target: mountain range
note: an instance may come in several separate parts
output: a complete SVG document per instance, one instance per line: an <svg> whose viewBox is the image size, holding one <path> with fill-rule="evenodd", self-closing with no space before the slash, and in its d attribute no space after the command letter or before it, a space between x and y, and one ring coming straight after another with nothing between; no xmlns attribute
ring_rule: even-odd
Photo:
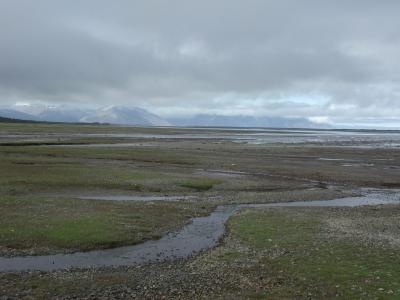
<svg viewBox="0 0 400 300"><path fill-rule="evenodd" d="M0 108L0 116L6 118L47 122L86 123L102 123L122 125L155 126L170 126L171 124L164 119L143 109L134 107L112 106L101 107L97 109L85 108L78 108L74 106L68 105L49 106L43 105L19 104L6 107Z"/></svg>
<svg viewBox="0 0 400 300"><path fill-rule="evenodd" d="M251 127L255 128L259 127L274 128L327 128L323 124L319 124L311 121L305 118L296 118L274 117L260 117L239 115L231 116L215 115L203 114L199 114L192 117L170 118L167 120L176 126L190 126L233 127Z"/></svg>
<svg viewBox="0 0 400 300"><path fill-rule="evenodd" d="M304 118L274 117L259 117L238 115L234 116L230 116L206 114L201 114L185 117L175 117L163 118L144 109L135 107L117 106L106 106L95 109L91 108L81 108L70 105L59 105L53 106L38 104L17 104L13 105L0 107L0 117L14 119L38 121L45 122L102 123L124 125L149 126L191 126L214 127L264 127L287 128L328 128L322 124L316 123Z"/></svg>

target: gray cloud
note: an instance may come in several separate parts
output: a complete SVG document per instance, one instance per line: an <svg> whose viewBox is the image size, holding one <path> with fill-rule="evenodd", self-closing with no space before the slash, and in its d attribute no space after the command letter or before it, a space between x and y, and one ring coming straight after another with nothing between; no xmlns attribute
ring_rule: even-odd
<svg viewBox="0 0 400 300"><path fill-rule="evenodd" d="M0 102L40 100L50 102L91 102L95 104L117 103L144 106L165 114L202 112L235 113L321 117L337 122L350 122L354 120L385 120L396 117L400 111L400 62L397 58L400 48L400 19L398 15L400 2L363 0L349 1L308 0L304 1L239 0L201 1L174 0L120 1L90 0L75 1L57 0L2 0L0 4Z"/></svg>

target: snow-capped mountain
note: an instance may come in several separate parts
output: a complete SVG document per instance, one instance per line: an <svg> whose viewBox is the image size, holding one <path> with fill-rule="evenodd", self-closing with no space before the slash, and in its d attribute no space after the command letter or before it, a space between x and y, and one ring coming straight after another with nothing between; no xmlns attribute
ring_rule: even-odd
<svg viewBox="0 0 400 300"><path fill-rule="evenodd" d="M8 109L9 109L23 113L30 115L36 116L48 108L53 107L53 106L48 105L41 103L33 103L21 102L17 102L17 103L4 107Z"/></svg>
<svg viewBox="0 0 400 300"><path fill-rule="evenodd" d="M71 106L63 105L58 106L49 106L44 109L37 115L40 120L52 122L81 122L81 119L88 115L93 114L94 110L90 109L82 109Z"/></svg>
<svg viewBox="0 0 400 300"><path fill-rule="evenodd" d="M36 116L23 112L19 111L9 108L0 108L0 116L6 118L14 119L27 120L31 120L36 121L38 120Z"/></svg>
<svg viewBox="0 0 400 300"><path fill-rule="evenodd" d="M16 104L6 107L0 108L0 116L15 119L54 122L67 122L98 123L104 123L126 125L155 126L169 126L170 123L156 115L149 112L143 109L134 107L112 106L103 107L98 109L82 108L78 108L72 105L55 105L31 104L25 103L27 104Z"/></svg>
<svg viewBox="0 0 400 300"><path fill-rule="evenodd" d="M108 106L97 110L92 114L81 118L81 122L86 122L90 123L97 122L114 124L131 125L156 126L167 126L171 125L169 122L163 119L156 115L151 113L146 110L139 108L134 107L112 106Z"/></svg>
<svg viewBox="0 0 400 300"><path fill-rule="evenodd" d="M329 125L316 123L304 118L273 117L235 116L228 116L205 114L201 114L189 117L173 118L166 120L144 109L135 107L115 106L102 107L97 109L87 108L82 108L72 105L61 105L25 104L18 104L0 108L0 117L24 120L55 122L105 123L123 125L154 126L203 126L226 127L255 127L288 128L329 128Z"/></svg>
<svg viewBox="0 0 400 300"><path fill-rule="evenodd" d="M79 122L81 118L93 112L92 110L86 109L82 109L69 105L47 105L39 103L32 104L26 103L18 103L13 105L0 108L0 116L24 120L44 121L51 122Z"/></svg>

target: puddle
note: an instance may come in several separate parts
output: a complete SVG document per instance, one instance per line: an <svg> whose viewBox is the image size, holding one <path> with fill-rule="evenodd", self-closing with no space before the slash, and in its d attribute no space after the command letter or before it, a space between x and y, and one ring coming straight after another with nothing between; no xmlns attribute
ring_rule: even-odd
<svg viewBox="0 0 400 300"><path fill-rule="evenodd" d="M277 207L352 207L370 205L396 204L400 204L400 190L389 191L384 192L380 191L374 191L364 196L354 197L348 197L329 200L303 201L289 202L278 203L264 204L255 204L239 205L240 208L247 207L254 208Z"/></svg>
<svg viewBox="0 0 400 300"><path fill-rule="evenodd" d="M225 223L231 215L243 208L297 207L304 207L308 206L321 207L350 207L366 205L391 204L400 204L400 194L398 190L392 191L372 190L365 196L344 198L324 201L310 201L262 204L244 204L233 206L219 206L210 216L194 218L191 223L183 227L183 229L175 233L170 233L158 240L150 241L141 244L116 248L112 249L54 255L5 258L0 258L0 271L21 271L34 270L49 271L59 269L116 266L122 266L182 258L187 258L201 251L216 246L223 235L225 230Z"/></svg>
<svg viewBox="0 0 400 300"><path fill-rule="evenodd" d="M96 200L117 201L174 201L189 200L193 200L199 198L196 196L131 196L111 195L109 196L82 196L76 197L76 199L89 200Z"/></svg>
<svg viewBox="0 0 400 300"><path fill-rule="evenodd" d="M322 158L317 158L317 160L326 161L347 161L347 159L333 158L326 158L320 157Z"/></svg>
<svg viewBox="0 0 400 300"><path fill-rule="evenodd" d="M342 164L343 167L372 167L375 165L371 163L345 163L347 164Z"/></svg>

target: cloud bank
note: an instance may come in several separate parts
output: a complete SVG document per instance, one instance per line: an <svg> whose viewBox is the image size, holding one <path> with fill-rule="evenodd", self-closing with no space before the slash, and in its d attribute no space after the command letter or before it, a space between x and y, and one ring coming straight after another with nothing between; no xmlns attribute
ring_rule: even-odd
<svg viewBox="0 0 400 300"><path fill-rule="evenodd" d="M141 106L163 115L177 115L201 113L239 114L301 117L338 124L400 125L400 59L400 34L399 1L381 1L361 0L349 1L307 0L303 1L287 0L258 0L240 1L236 0L202 1L173 0L119 1L92 0L73 1L61 0L1 0L0 5L0 103L40 101L51 103L69 103L98 105L115 104Z"/></svg>

